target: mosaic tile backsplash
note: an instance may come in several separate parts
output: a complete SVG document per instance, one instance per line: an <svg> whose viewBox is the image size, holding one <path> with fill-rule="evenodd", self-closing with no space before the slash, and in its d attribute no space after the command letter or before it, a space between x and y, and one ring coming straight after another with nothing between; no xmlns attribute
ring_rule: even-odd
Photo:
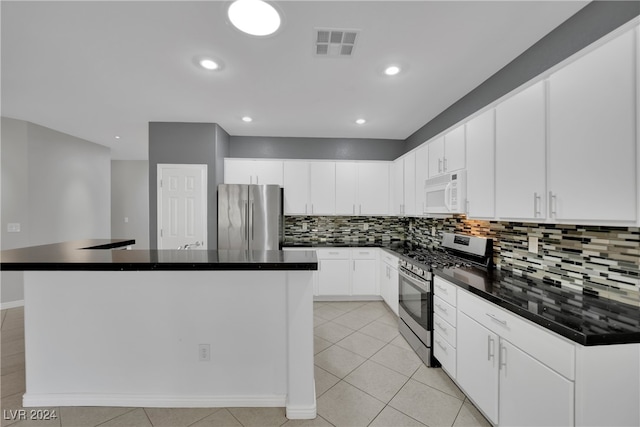
<svg viewBox="0 0 640 427"><path fill-rule="evenodd" d="M640 307L640 229L636 227L612 227L480 221L467 219L462 215L446 218L348 217L314 217L298 216L285 218L285 241L292 243L302 242L335 244L340 243L359 243L374 244L405 240L426 248L438 248L443 232L453 232L494 238L494 261L499 268L529 277L536 278L557 286L570 288L623 302ZM529 236L538 238L538 254L528 252Z"/></svg>

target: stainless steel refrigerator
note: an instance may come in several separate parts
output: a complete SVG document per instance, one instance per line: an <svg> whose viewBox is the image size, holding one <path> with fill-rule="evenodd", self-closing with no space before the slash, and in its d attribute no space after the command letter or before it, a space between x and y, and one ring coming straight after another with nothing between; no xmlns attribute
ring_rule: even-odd
<svg viewBox="0 0 640 427"><path fill-rule="evenodd" d="M281 247L283 232L283 190L277 185L219 184L218 189L218 250L230 249L249 250L279 250Z"/></svg>

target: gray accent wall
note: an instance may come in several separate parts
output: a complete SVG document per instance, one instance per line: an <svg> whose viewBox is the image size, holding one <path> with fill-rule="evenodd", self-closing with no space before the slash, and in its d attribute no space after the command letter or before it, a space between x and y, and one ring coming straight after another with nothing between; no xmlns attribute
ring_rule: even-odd
<svg viewBox="0 0 640 427"><path fill-rule="evenodd" d="M326 138L263 137L245 136L230 136L230 157L245 158L309 159L367 160L393 160L404 153L405 144L403 140L383 139Z"/></svg>
<svg viewBox="0 0 640 427"><path fill-rule="evenodd" d="M208 248L213 249L217 248L217 202L216 191L218 183L223 183L223 159L218 156L229 152L229 135L217 123L149 122L149 178L148 182L149 194L149 236L150 248L157 248L157 164L207 164L207 187L208 193L207 210Z"/></svg>
<svg viewBox="0 0 640 427"><path fill-rule="evenodd" d="M136 242L134 249L149 249L149 162L142 160L112 160L111 165L111 232L113 238L133 238Z"/></svg>
<svg viewBox="0 0 640 427"><path fill-rule="evenodd" d="M110 238L111 168L110 149L30 122L2 117L1 122L2 131L0 151L2 176L1 189L1 250L87 238ZM8 272L2 271L1 302L4 308L23 299L23 272ZM21 232L16 233L7 232L8 223L19 223Z"/></svg>
<svg viewBox="0 0 640 427"><path fill-rule="evenodd" d="M578 12L476 88L441 113L406 139L405 153L409 151L435 136L532 79L634 18L640 15L640 1L593 1Z"/></svg>

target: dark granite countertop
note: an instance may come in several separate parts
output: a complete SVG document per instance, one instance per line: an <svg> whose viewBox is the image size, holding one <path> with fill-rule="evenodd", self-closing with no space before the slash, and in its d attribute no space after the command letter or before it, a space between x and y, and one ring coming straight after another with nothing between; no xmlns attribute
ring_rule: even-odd
<svg viewBox="0 0 640 427"><path fill-rule="evenodd" d="M317 270L317 259L314 251L276 251L208 250L122 250L122 248L134 244L134 239L87 239L74 241L8 250L0 252L0 269L17 271L38 270L50 271L59 270L100 271L115 271L126 270L133 271L156 270Z"/></svg>
<svg viewBox="0 0 640 427"><path fill-rule="evenodd" d="M571 340L585 346L615 344L640 343L640 308L627 304L552 285L542 281L513 274L507 271L495 270L489 272L473 267L456 267L435 270L435 274L482 298Z"/></svg>

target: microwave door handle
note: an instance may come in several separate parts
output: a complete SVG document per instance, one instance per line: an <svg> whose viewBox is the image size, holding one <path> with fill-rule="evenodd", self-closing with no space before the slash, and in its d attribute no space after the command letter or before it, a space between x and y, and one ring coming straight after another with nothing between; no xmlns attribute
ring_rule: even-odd
<svg viewBox="0 0 640 427"><path fill-rule="evenodd" d="M445 192L444 203L446 208L450 213L451 211L450 197L451 195L451 188L453 184L454 183L450 182L445 186Z"/></svg>

